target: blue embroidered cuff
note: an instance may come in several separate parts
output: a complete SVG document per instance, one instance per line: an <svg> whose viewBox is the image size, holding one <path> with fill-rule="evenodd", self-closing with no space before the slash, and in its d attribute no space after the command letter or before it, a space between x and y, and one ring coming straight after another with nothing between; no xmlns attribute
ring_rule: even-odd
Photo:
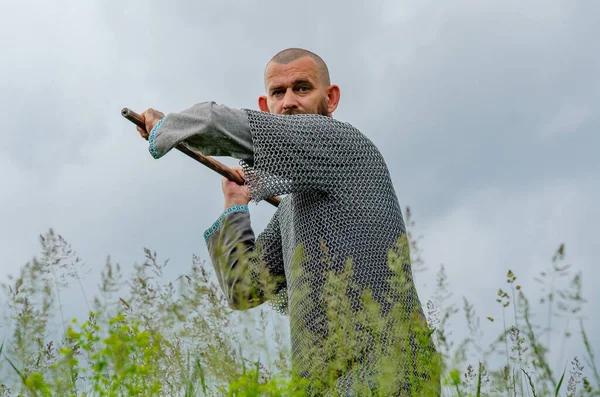
<svg viewBox="0 0 600 397"><path fill-rule="evenodd" d="M248 205L236 205L226 209L221 215L213 224L210 228L205 231L204 235L205 241L220 228L223 221L225 217L229 214L236 212L248 212Z"/></svg>
<svg viewBox="0 0 600 397"><path fill-rule="evenodd" d="M149 150L152 156L156 159L160 157L157 152L155 147L156 133L158 129L162 124L164 120L164 118L163 118L159 120L159 121L153 128L150 133L149 138Z"/></svg>

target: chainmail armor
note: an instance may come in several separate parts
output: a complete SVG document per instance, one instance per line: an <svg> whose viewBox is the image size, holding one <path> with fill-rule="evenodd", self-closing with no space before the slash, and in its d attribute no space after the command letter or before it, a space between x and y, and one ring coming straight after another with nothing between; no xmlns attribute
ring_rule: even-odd
<svg viewBox="0 0 600 397"><path fill-rule="evenodd" d="M353 309L360 310L359 294L369 287L376 301L381 304L384 312L390 306L385 297L392 293L388 280L393 276L388 264L388 252L406 231L399 203L384 159L374 144L355 127L326 116L304 114L298 115L276 115L245 109L249 118L254 148L254 164L241 160L251 199L256 202L272 196L286 195L266 229L257 239L257 245L262 246L261 258L273 273L285 273L285 281L280 284L270 303L275 309L290 316L292 352L292 365L301 373L312 365L313 356L304 352L303 336L307 333L326 336L327 332L327 317L317 304L327 271L341 272L347 259L352 258L352 281L360 288L347 290ZM417 312L424 317L416 290L412 286L405 293L390 295L409 312ZM292 268L294 254L299 245L303 247L305 259L297 270ZM298 277L298 270L307 275L309 281L308 296L300 291L302 283ZM407 281L413 281L409 263L403 267ZM325 265L322 260L324 245L331 260Z"/></svg>

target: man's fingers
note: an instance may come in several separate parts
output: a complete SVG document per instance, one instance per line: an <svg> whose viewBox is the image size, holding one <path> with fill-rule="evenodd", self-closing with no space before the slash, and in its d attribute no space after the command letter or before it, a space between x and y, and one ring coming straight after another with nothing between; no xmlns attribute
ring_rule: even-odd
<svg viewBox="0 0 600 397"><path fill-rule="evenodd" d="M138 125L136 128L139 133L141 137L147 140L148 140L149 136L149 133L140 127Z"/></svg>
<svg viewBox="0 0 600 397"><path fill-rule="evenodd" d="M160 119L164 117L164 114L154 109L150 108L149 107L142 115L143 118L145 123L146 129L149 134L151 131L158 122Z"/></svg>
<svg viewBox="0 0 600 397"><path fill-rule="evenodd" d="M149 108L142 114L146 128L146 129L148 132L152 129L153 125L152 123L153 121L153 109Z"/></svg>
<svg viewBox="0 0 600 397"><path fill-rule="evenodd" d="M148 140L150 133L155 126L164 116L164 114L152 108L148 108L147 110L140 114L145 126L145 130L141 127L137 126L136 128L142 138Z"/></svg>
<svg viewBox="0 0 600 397"><path fill-rule="evenodd" d="M231 169L243 178L245 178L245 174L244 173L243 168L239 167L234 167Z"/></svg>

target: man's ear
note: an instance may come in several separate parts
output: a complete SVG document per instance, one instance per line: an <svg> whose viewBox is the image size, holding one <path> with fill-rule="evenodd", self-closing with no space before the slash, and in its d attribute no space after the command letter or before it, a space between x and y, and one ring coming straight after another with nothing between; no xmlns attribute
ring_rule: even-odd
<svg viewBox="0 0 600 397"><path fill-rule="evenodd" d="M332 85L327 88L328 107L328 111L329 115L333 114L335 110L336 110L340 100L340 88L336 85Z"/></svg>
<svg viewBox="0 0 600 397"><path fill-rule="evenodd" d="M260 110L264 112L269 112L268 106L267 97L263 95L258 98L258 105Z"/></svg>

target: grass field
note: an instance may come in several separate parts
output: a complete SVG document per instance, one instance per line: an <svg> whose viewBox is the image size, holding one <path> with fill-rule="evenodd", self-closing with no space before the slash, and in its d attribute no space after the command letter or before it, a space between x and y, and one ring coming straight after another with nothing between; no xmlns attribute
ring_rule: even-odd
<svg viewBox="0 0 600 397"><path fill-rule="evenodd" d="M19 275L2 286L7 306L0 349L0 396L305 396L310 391L327 390L339 372L352 370L341 365L355 347L344 343L359 323L375 336L386 324L377 315L378 307L365 295L365 313L350 315L347 301L337 293L345 278L332 275L328 299L329 316L335 326L325 346L330 360L321 362L309 379L297 377L291 369L288 336L276 322L287 322L287 318L275 315L266 307L240 312L229 309L212 273L212 266L196 258L189 273L174 280L166 280L165 264L158 263L156 253L146 250L146 261L130 276L125 276L118 265L107 262L103 270L98 294L92 297L85 293L80 277L81 261L62 237L51 231L40 237L41 252L37 259L23 266ZM399 342L383 354L375 372L376 392L363 387L355 395L390 396L400 380L409 380L413 395L432 395L441 383L442 395L455 396L600 396L600 376L592 347L579 314L585 302L582 296L582 275L565 263L565 248L561 245L554 254L550 269L539 276L540 291L524 291L516 274L507 268L505 280L499 280L495 314L477 316L472 303L463 298L462 307L452 304L445 269L439 268L435 298L424 303L429 324L413 321L410 313L396 312L397 316L405 318L392 332ZM548 360L552 349L562 349L566 335L557 329L555 318L567 318L579 326L570 337L576 339L585 355L569 357L559 369ZM79 285L90 312L86 318L76 319L65 312L61 293L66 287ZM422 266L416 241L409 233L390 257L390 267L397 270L409 255L414 266ZM464 315L468 329L464 340L453 340L451 320ZM482 345L481 321L492 323L497 331L486 346ZM416 372L404 370L413 341L418 340L417 357L412 359ZM543 304L547 318L532 317L532 304ZM428 348L432 340L435 346L435 352ZM395 284L402 289L401 279Z"/></svg>

